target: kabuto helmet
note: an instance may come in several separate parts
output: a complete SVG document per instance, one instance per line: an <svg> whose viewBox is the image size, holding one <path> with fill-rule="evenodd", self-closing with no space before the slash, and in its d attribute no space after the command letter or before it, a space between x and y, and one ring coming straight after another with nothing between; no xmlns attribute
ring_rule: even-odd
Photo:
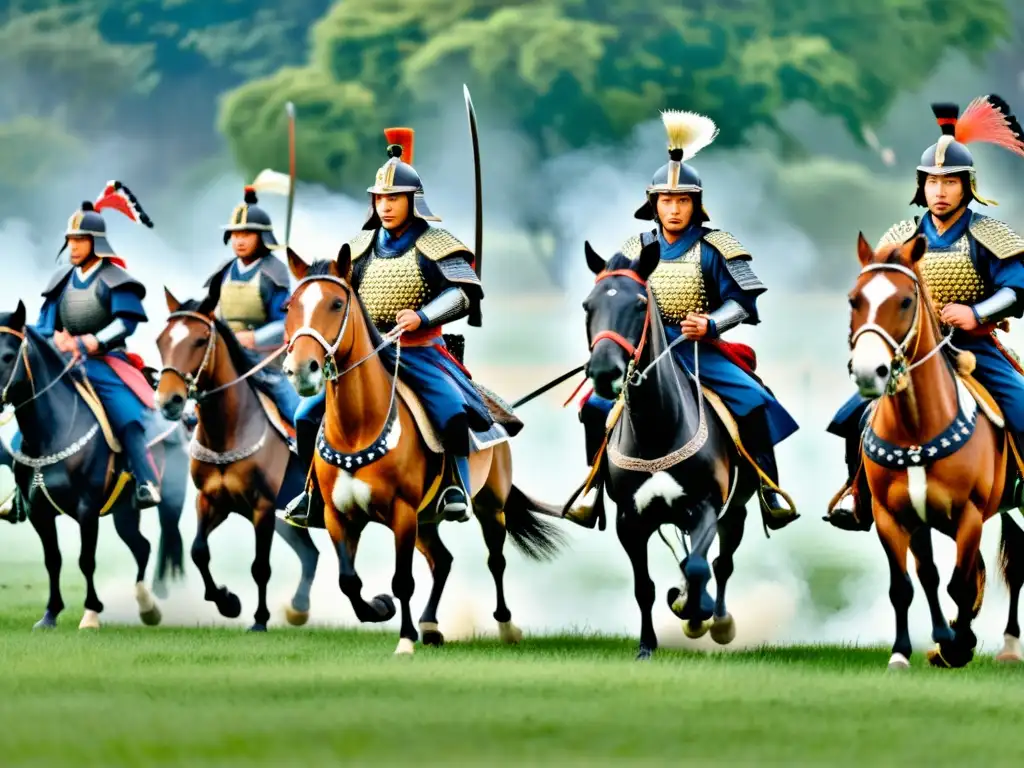
<svg viewBox="0 0 1024 768"><path fill-rule="evenodd" d="M67 223L64 244L58 253L58 258L68 246L68 238L87 236L92 238L94 255L103 258L109 258L124 268L124 261L118 257L107 239L105 222L100 212L108 209L117 210L131 220L149 228L153 228L153 222L142 208L134 194L119 181L109 181L95 202L84 201L79 210L72 214Z"/></svg>
<svg viewBox="0 0 1024 768"><path fill-rule="evenodd" d="M694 212L693 223L700 224L710 218L703 206L701 179L696 169L684 162L684 158L691 160L702 149L712 143L718 133L715 123L708 117L692 112L670 110L662 112L662 119L667 133L669 161L657 170L647 188L647 201L635 212L635 218L643 220L656 220L656 196L663 193L678 194L691 194L694 202Z"/></svg>
<svg viewBox="0 0 1024 768"><path fill-rule="evenodd" d="M272 231L272 224L269 214L262 208L257 205L258 199L255 187L250 185L245 187L243 202L234 208L228 225L224 227L223 241L226 245L230 240L232 232L259 232L263 244L269 249L277 248L279 245Z"/></svg>
<svg viewBox="0 0 1024 768"><path fill-rule="evenodd" d="M410 198L410 212L412 216L428 221L441 221L440 217L433 214L425 199L423 186L420 176L412 165L414 145L414 129L397 127L384 130L385 137L388 142L387 151L388 160L378 169L373 186L367 189L370 203L368 215L363 229L376 229L382 225L375 209L374 195L383 195L408 194Z"/></svg>
<svg viewBox="0 0 1024 768"><path fill-rule="evenodd" d="M961 116L957 104L945 103L932 103L932 110L940 127L941 134L937 142L926 149L917 168L917 189L912 203L927 208L924 185L928 175L959 175L964 181L964 197L962 205L966 205L973 199L984 205L997 204L992 200L985 199L978 194L976 184L976 171L973 157L966 144L979 142L992 143L1024 157L1024 134L1018 121L1005 101L997 95L989 95L973 99Z"/></svg>

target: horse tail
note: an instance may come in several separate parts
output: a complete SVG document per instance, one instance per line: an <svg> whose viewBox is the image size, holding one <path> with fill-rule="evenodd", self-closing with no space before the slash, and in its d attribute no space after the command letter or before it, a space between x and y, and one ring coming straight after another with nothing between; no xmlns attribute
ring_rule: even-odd
<svg viewBox="0 0 1024 768"><path fill-rule="evenodd" d="M533 499L513 484L504 506L505 528L516 548L528 558L537 561L549 561L555 558L565 543L564 535L552 524L537 516L541 514L561 518L561 509Z"/></svg>

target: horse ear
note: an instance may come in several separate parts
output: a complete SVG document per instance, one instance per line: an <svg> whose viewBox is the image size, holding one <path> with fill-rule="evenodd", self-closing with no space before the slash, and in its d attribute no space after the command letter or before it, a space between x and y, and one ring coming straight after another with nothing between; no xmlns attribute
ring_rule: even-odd
<svg viewBox="0 0 1024 768"><path fill-rule="evenodd" d="M19 300L18 304L10 320L11 325L14 330L22 331L24 329L26 322L27 311L23 301Z"/></svg>
<svg viewBox="0 0 1024 768"><path fill-rule="evenodd" d="M661 259L661 250L660 243L656 240L642 248L635 270L640 277L644 280L648 279L658 265Z"/></svg>
<svg viewBox="0 0 1024 768"><path fill-rule="evenodd" d="M337 277L348 281L351 275L352 265L351 248L347 242L340 247L334 266L337 272Z"/></svg>
<svg viewBox="0 0 1024 768"><path fill-rule="evenodd" d="M606 269L606 261L600 255L595 252L588 241L585 241L585 252L587 264L590 269L596 276Z"/></svg>
<svg viewBox="0 0 1024 768"><path fill-rule="evenodd" d="M925 237L919 234L913 240L910 244L910 249L908 254L909 264L914 265L924 256L927 250L927 241Z"/></svg>
<svg viewBox="0 0 1024 768"><path fill-rule="evenodd" d="M181 308L181 303L170 291L165 285L164 288L165 298L169 312L172 313L176 312Z"/></svg>
<svg viewBox="0 0 1024 768"><path fill-rule="evenodd" d="M865 267L873 261L874 257L874 251L865 238L862 232L859 231L857 247L858 257L862 267Z"/></svg>
<svg viewBox="0 0 1024 768"><path fill-rule="evenodd" d="M309 265L294 251L289 246L287 249L287 255L290 271L292 275L296 280L303 280L308 272Z"/></svg>

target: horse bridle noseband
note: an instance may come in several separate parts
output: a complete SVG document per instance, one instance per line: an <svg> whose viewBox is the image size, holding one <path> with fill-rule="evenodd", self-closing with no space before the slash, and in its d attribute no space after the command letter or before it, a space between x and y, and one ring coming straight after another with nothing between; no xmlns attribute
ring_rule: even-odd
<svg viewBox="0 0 1024 768"><path fill-rule="evenodd" d="M635 346L620 333L612 330L604 330L595 335L590 344L591 353L600 341L608 339L623 349L630 357L629 370L626 375L628 380L639 361L643 351L646 345L650 323L650 314L651 308L648 306L640 338ZM648 284L636 271L627 269L602 271L596 278L595 284L612 277L627 277L633 280L646 289ZM644 301L648 301L647 296L643 295Z"/></svg>
<svg viewBox="0 0 1024 768"><path fill-rule="evenodd" d="M850 338L849 345L852 350L861 336L867 333L875 333L893 350L893 361L886 384L886 394L894 394L900 379L914 369L926 362L951 341L951 333L943 337L930 352L918 361L908 364L907 352L911 342L915 340L920 344L920 329L923 306L920 278L914 270L899 264L880 263L867 265L861 270L860 275L886 271L901 273L912 280L914 287L915 311L913 321L902 341L897 341L886 329L874 322L864 323Z"/></svg>
<svg viewBox="0 0 1024 768"><path fill-rule="evenodd" d="M180 378L186 387L186 399L195 400L203 396L198 392L198 381L212 361L216 343L217 333L216 324L207 316L197 312L180 310L171 313L168 317L168 323L176 319L193 319L201 322L208 327L210 332L202 360L195 373L186 373L172 366L162 366L160 373L161 377L166 373L171 373Z"/></svg>

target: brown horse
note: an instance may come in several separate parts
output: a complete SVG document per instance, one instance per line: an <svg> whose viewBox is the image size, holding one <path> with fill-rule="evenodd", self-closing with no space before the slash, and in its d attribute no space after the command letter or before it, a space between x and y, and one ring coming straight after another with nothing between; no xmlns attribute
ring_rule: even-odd
<svg viewBox="0 0 1024 768"><path fill-rule="evenodd" d="M380 594L368 603L361 596L361 582L354 565L360 535L369 521L385 524L395 535L396 558L392 589L401 606L401 629L396 654L412 654L418 635L411 618L410 601L413 593L412 558L417 547L426 558L434 578L429 598L419 623L425 645L444 643L437 624L437 609L453 558L438 536L438 517L432 504L443 471L441 456L431 451L398 386L398 382L376 353L386 344L370 321L351 283L351 251L346 243L335 261L322 261L309 265L289 251L291 272L299 281L290 300L285 329L291 346L283 367L299 394L312 397L326 387L326 410L314 463L315 477L324 498L324 521L339 557L339 584L361 622L384 622L396 615L392 597ZM502 642L517 643L522 633L513 625L504 595L504 543L507 532L522 553L534 560L549 559L558 549L559 533L534 513L559 514L554 508L534 502L513 485L510 445L505 441L472 453L470 460L472 502L488 551L488 566L496 585L497 603L494 615Z"/></svg>
<svg viewBox="0 0 1024 768"><path fill-rule="evenodd" d="M288 439L275 427L249 378L257 371L229 327L214 317L215 298L209 296L201 302L180 303L165 287L169 318L157 341L163 367L157 391L157 403L166 418L179 419L189 398L196 400L198 420L191 447L191 474L197 490L196 506L198 523L191 553L205 584L205 600L214 602L221 614L234 619L242 613L240 599L225 586L217 586L211 575L208 536L234 511L253 522L257 549L251 572L259 592L252 631L265 631L270 615L267 605L267 587L271 573L269 558L275 529L297 553L302 567L300 583L285 614L289 623L297 626L307 623L310 592L319 554L306 529L294 528L276 516L276 510L301 490L306 471L289 447Z"/></svg>
<svg viewBox="0 0 1024 768"><path fill-rule="evenodd" d="M921 235L903 245L885 245L875 253L861 235L857 247L862 270L849 299L851 310L851 371L863 397L878 398L863 437L864 472L871 492L873 517L890 566L890 597L896 616L896 638L888 668L906 669L911 653L907 614L914 592L907 570L907 549L915 555L920 580L929 604L937 648L928 654L934 666L964 666L972 659L977 640L970 627L981 605L986 576L979 549L983 522L1008 506L1017 469L1006 432L980 407L942 348L947 345L918 265L928 246ZM956 540L956 564L947 590L958 608L952 628L945 620L939 601L939 574L933 559L931 536L932 528ZM961 353L958 364L965 375L973 367L970 353ZM1017 548L1003 549L1009 560L1019 560ZM1017 615L1014 595L1011 616Z"/></svg>

